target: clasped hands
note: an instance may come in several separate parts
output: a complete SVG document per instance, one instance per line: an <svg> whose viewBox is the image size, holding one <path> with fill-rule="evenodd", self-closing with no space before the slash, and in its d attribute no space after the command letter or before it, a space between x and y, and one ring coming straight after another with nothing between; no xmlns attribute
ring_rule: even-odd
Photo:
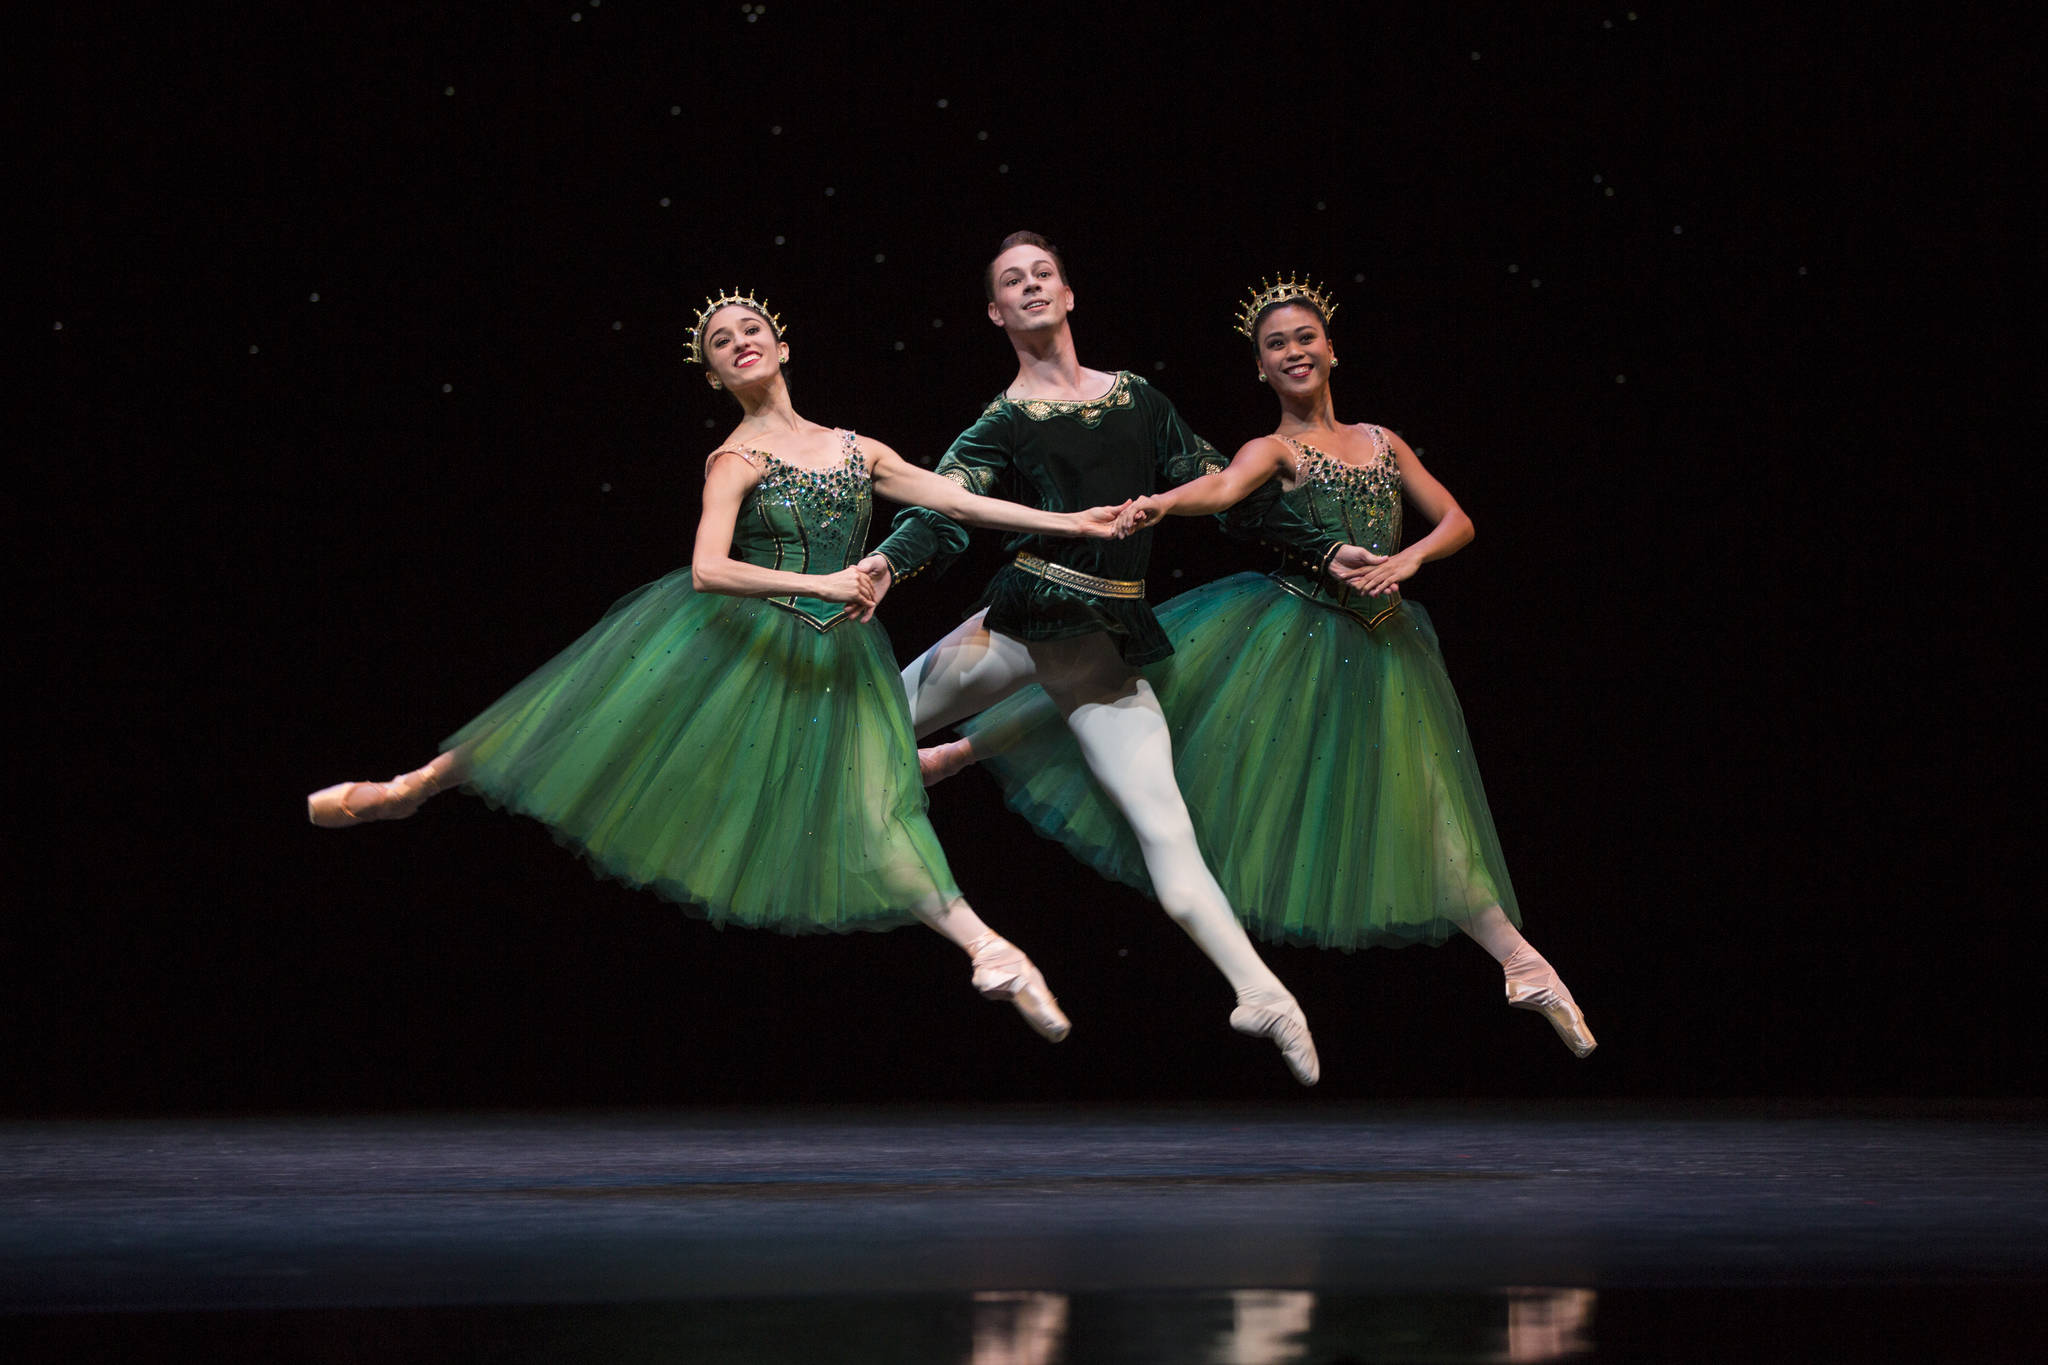
<svg viewBox="0 0 2048 1365"><path fill-rule="evenodd" d="M887 588L887 561L879 555L871 555L856 564L830 574L815 575L817 585L814 595L824 600L848 606L853 619L864 622L872 620L881 599ZM878 576L869 566L878 562L882 567L882 574Z"/></svg>
<svg viewBox="0 0 2048 1365"><path fill-rule="evenodd" d="M1359 546L1347 544L1341 547L1328 563L1327 572L1333 581L1356 592L1372 596L1398 595L1400 583L1413 576L1420 566L1420 559L1403 553L1379 555ZM1166 517L1169 504L1168 495L1155 494L1128 501L1118 512L1118 535L1123 535L1156 525Z"/></svg>
<svg viewBox="0 0 2048 1365"><path fill-rule="evenodd" d="M842 589L847 595L838 597L824 592L828 600L844 602L855 607L855 618L862 621L872 620L877 608L893 583L893 570L888 560L879 553L872 553L840 573L827 576L827 582ZM1151 522L1139 519L1134 510L1142 500L1127 500L1124 504L1099 506L1072 514L1076 538L1103 539L1121 539Z"/></svg>
<svg viewBox="0 0 2048 1365"><path fill-rule="evenodd" d="M1399 584L1414 575L1421 561L1405 553L1378 555L1358 545L1342 545L1326 566L1330 578L1351 590L1370 596L1399 595ZM825 577L826 584L840 590L821 592L820 596L852 606L856 620L870 621L893 582L893 570L884 555L870 554L849 568ZM1120 539L1162 521L1166 514L1156 494L1131 500L1117 506L1099 506L1076 514L1081 538Z"/></svg>
<svg viewBox="0 0 2048 1365"><path fill-rule="evenodd" d="M1399 584L1413 576L1420 566L1420 559L1405 552L1380 556L1359 546L1346 544L1330 560L1327 571L1334 581L1356 592L1369 596L1399 595Z"/></svg>

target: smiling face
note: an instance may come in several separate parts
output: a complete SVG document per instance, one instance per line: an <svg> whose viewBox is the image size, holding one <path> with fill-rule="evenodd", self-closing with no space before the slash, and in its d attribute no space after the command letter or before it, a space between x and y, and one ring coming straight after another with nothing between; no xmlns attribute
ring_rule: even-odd
<svg viewBox="0 0 2048 1365"><path fill-rule="evenodd" d="M726 305L706 319L701 346L709 382L729 390L761 383L779 371L788 356L787 344L779 341L771 324L762 315L742 305Z"/></svg>
<svg viewBox="0 0 2048 1365"><path fill-rule="evenodd" d="M1063 325L1074 304L1073 292L1065 283L1056 259L1046 247L1023 243L1005 250L991 263L989 275L992 297L986 309L990 320L1012 335L1054 330Z"/></svg>
<svg viewBox="0 0 2048 1365"><path fill-rule="evenodd" d="M1275 306L1264 313L1256 323L1256 347L1260 371L1274 391L1285 394L1306 394L1327 383L1334 356L1322 317L1315 309L1300 304L1290 303Z"/></svg>

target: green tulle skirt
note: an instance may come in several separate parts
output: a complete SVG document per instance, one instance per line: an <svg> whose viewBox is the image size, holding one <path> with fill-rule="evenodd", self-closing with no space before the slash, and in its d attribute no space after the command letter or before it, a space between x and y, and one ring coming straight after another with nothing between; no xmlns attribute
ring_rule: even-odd
<svg viewBox="0 0 2048 1365"><path fill-rule="evenodd" d="M926 813L909 716L892 650L881 627L846 620L827 632L766 601L695 592L685 569L620 598L593 628L442 744L467 750L471 772L464 789L546 824L602 873L693 908L716 921L797 932L895 927L959 894Z"/></svg>
<svg viewBox="0 0 2048 1365"><path fill-rule="evenodd" d="M1475 912L1496 904L1518 925L1519 914L1461 711L1427 615L1411 602L1374 630L1346 614L1290 592L1267 576L1247 572L1172 598L1157 613L1176 653L1145 670L1172 730L1176 774L1209 864L1247 927L1267 940L1344 948L1441 942ZM1089 773L1070 732L1043 689L1032 687L960 726L1005 790L1011 807L1098 872L1149 893L1151 882L1129 827Z"/></svg>

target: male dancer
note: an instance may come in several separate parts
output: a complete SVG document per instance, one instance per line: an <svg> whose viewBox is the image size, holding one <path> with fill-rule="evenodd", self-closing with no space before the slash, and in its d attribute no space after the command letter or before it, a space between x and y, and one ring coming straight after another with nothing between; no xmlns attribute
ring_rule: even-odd
<svg viewBox="0 0 2048 1365"><path fill-rule="evenodd" d="M991 580L973 615L906 668L902 677L919 737L990 707L1022 686L1039 683L1064 715L1094 776L1131 825L1161 905L1223 972L1238 996L1229 1023L1241 1033L1272 1038L1299 1082L1312 1086L1320 1076L1316 1050L1300 1007L1256 951L1202 858L1174 775L1170 735L1152 688L1135 670L1172 652L1143 595L1151 532L1142 528L1123 540L1058 541L1027 535L1010 543L1016 557ZM1005 496L1049 511L1117 504L1226 466L1223 456L1188 428L1168 400L1136 375L1089 370L1078 362L1068 319L1076 302L1057 250L1037 233L1019 232L1006 237L984 275L988 317L1009 339L1019 364L1013 383L949 449L936 471L979 494L1006 480ZM877 599L895 581L966 548L966 531L940 514L914 508L898 515L891 533L859 567L876 579ZM1307 525L1281 524L1268 532L1338 579L1369 567L1366 550L1326 538Z"/></svg>

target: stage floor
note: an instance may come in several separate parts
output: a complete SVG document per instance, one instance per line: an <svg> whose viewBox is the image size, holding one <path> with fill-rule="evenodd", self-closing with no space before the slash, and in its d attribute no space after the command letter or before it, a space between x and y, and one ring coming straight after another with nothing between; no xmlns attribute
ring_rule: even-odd
<svg viewBox="0 0 2048 1365"><path fill-rule="evenodd" d="M0 1341L12 1359L178 1347L232 1358L963 1362L978 1365L1069 1365L1080 1361L1288 1363L1381 1360L2021 1358L2048 1274L2048 1112L2037 1106L1475 1106L1239 1110L824 1110L20 1123L0 1127Z"/></svg>

